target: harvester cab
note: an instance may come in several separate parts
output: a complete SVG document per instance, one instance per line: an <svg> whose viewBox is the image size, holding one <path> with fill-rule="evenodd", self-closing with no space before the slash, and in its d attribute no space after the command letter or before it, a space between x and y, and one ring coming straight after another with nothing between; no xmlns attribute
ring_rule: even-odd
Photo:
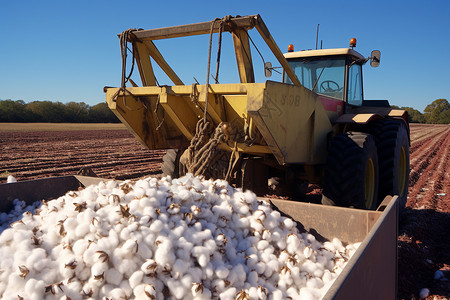
<svg viewBox="0 0 450 300"><path fill-rule="evenodd" d="M362 67L369 59L371 67L378 67L380 62L380 51L376 50L372 51L371 56L366 58L362 55L353 49L356 45L356 39L352 37L349 48L311 50L294 52L294 47L291 43L288 47L288 52L284 55L302 85L312 91L331 100L339 100L351 106L362 106L364 99L363 86ZM283 74L283 82L293 84L289 77ZM344 111L349 112L351 109Z"/></svg>

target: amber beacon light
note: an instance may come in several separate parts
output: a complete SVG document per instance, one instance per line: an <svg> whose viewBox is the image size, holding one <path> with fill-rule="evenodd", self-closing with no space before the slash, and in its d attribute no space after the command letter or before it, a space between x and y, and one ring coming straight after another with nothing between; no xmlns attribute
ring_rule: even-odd
<svg viewBox="0 0 450 300"><path fill-rule="evenodd" d="M289 44L288 47L288 52L293 52L294 50L294 48L293 44Z"/></svg>
<svg viewBox="0 0 450 300"><path fill-rule="evenodd" d="M357 44L356 38L351 38L350 43L350 47L352 48L356 47L356 42Z"/></svg>

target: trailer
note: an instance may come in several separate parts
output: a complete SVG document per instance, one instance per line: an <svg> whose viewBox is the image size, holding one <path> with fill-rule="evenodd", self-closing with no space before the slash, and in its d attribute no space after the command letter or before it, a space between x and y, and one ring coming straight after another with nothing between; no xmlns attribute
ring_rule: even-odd
<svg viewBox="0 0 450 300"><path fill-rule="evenodd" d="M323 299L395 299L397 294L397 249L398 215L399 205L398 196L387 196L375 211L338 207L276 199L266 199L281 212L299 223L301 230L311 233L319 240L330 240L336 237L345 243L361 242L360 246L350 259L342 272L337 278ZM0 212L6 212L10 210L14 199L20 199L30 204L36 201L55 199L70 191L82 189L88 186L108 179L74 175L11 183L0 184Z"/></svg>

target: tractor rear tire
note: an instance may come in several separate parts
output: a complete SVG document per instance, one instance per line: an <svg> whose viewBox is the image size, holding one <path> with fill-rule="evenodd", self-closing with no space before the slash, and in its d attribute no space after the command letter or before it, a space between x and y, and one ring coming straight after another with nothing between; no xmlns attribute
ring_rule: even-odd
<svg viewBox="0 0 450 300"><path fill-rule="evenodd" d="M400 210L404 210L407 200L410 167L409 162L409 140L406 126L401 120L387 119L382 119L374 123L371 127L376 143L378 151L380 175L380 182L378 195L380 203L387 195L399 195Z"/></svg>
<svg viewBox="0 0 450 300"><path fill-rule="evenodd" d="M164 176L172 176L170 177L175 178L179 177L179 161L180 157L179 153L182 152L177 149L168 149L166 153L163 157L163 162L161 168Z"/></svg>
<svg viewBox="0 0 450 300"><path fill-rule="evenodd" d="M358 132L349 132L335 136L331 142L329 148L323 186L322 204L373 210L377 208L378 178L378 159L377 150L374 137L370 134Z"/></svg>

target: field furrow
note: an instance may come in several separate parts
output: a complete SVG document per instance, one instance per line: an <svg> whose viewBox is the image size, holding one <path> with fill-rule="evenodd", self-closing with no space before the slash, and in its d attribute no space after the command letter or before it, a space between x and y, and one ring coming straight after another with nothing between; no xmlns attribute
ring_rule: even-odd
<svg viewBox="0 0 450 300"><path fill-rule="evenodd" d="M450 281L450 253L447 248L450 243L450 157L450 125L441 125L410 124L411 143L410 150L410 180L407 207L402 214L399 226L398 249L398 299L417 299L421 288L430 288L430 299L443 299L450 294L450 287L447 282L433 280L434 272L440 269L444 271ZM83 167L90 167L99 177L115 179L127 179L138 178L161 173L161 166L164 150L150 151L140 144L127 130L115 129L110 130L32 131L0 131L0 179L3 183L10 173L20 181L55 176L75 174ZM321 189L317 186L311 187L309 202L320 202Z"/></svg>

